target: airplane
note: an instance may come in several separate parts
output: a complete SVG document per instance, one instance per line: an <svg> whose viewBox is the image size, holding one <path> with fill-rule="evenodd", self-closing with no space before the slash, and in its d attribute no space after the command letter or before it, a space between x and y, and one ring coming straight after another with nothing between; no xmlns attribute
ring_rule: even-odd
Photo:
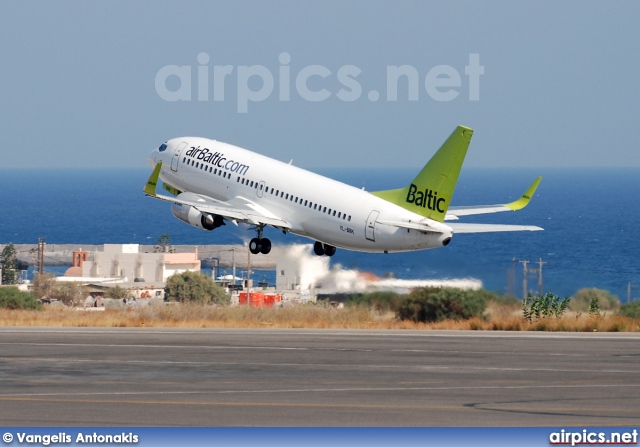
<svg viewBox="0 0 640 447"><path fill-rule="evenodd" d="M184 137L168 140L150 153L148 159L154 169L143 190L146 195L172 203L171 210L175 217L193 226L210 231L229 223L246 223L258 236L250 240L249 249L252 254L269 254L272 243L263 233L267 226L314 240L313 252L319 256L333 256L338 248L356 251L392 253L429 249L448 245L454 234L511 231L535 231L543 229L535 226L482 224L449 222L463 216L519 210L529 203L542 177L537 178L519 199L509 203L496 205L453 207L449 206L473 132L470 127L458 126L413 180L402 189L369 192L303 169L233 145L198 137ZM170 196L157 194L159 179Z"/></svg>

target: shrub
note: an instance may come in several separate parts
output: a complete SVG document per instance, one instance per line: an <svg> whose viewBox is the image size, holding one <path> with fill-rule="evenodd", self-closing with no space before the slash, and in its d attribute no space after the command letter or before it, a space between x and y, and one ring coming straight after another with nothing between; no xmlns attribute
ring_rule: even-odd
<svg viewBox="0 0 640 447"><path fill-rule="evenodd" d="M345 304L350 305L359 305L371 307L379 311L390 310L394 311L398 309L402 301L407 295L400 295L394 292L388 291L381 291L379 292L375 292L360 294L354 294L346 298Z"/></svg>
<svg viewBox="0 0 640 447"><path fill-rule="evenodd" d="M187 271L179 274L175 274L168 278L165 289L165 299L168 301L191 302L213 303L217 304L226 305L230 303L230 297L225 293L224 289L217 285L212 278L201 273L196 272Z"/></svg>
<svg viewBox="0 0 640 447"><path fill-rule="evenodd" d="M30 293L21 291L15 287L2 287L0 290L0 308L15 309L41 309L42 307L39 301Z"/></svg>
<svg viewBox="0 0 640 447"><path fill-rule="evenodd" d="M451 288L431 288L415 288L409 296L402 300L399 308L396 312L399 319L417 322L435 322L449 319L453 320L468 319L474 317L481 317L486 308L486 297L483 291L468 291Z"/></svg>
<svg viewBox="0 0 640 447"><path fill-rule="evenodd" d="M617 315L621 316L625 316L631 318L640 318L640 301L636 301L629 303L624 304L618 309Z"/></svg>
<svg viewBox="0 0 640 447"><path fill-rule="evenodd" d="M544 295L533 296L531 295L527 296L522 302L522 310L524 318L530 322L531 322L534 317L538 319L554 316L557 318L561 317L569 306L571 299L569 298L560 299L558 295L548 292Z"/></svg>
<svg viewBox="0 0 640 447"><path fill-rule="evenodd" d="M597 303L598 308L604 311L617 309L620 305L618 297L610 293L609 291L595 288L583 288L576 292L576 293L571 299L570 310L578 312L589 312L593 307L594 299Z"/></svg>

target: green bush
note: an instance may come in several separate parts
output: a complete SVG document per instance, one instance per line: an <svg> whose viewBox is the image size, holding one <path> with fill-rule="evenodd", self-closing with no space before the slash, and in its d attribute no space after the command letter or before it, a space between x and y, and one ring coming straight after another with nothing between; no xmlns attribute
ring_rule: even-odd
<svg viewBox="0 0 640 447"><path fill-rule="evenodd" d="M631 303L623 304L618 310L617 314L621 316L625 316L631 318L640 318L640 301L636 301Z"/></svg>
<svg viewBox="0 0 640 447"><path fill-rule="evenodd" d="M617 309L620 305L618 297L610 293L609 291L595 288L583 288L576 292L576 293L571 299L569 309L576 312L589 312L593 307L593 303L595 299L600 310L604 311Z"/></svg>
<svg viewBox="0 0 640 447"><path fill-rule="evenodd" d="M21 291L15 287L2 287L0 290L0 308L15 309L41 309L42 307L41 303L30 293Z"/></svg>
<svg viewBox="0 0 640 447"><path fill-rule="evenodd" d="M168 278L165 289L165 300L169 301L213 303L222 305L226 305L230 303L230 297L226 294L224 289L216 284L210 277L198 272L187 271L179 274L175 274Z"/></svg>
<svg viewBox="0 0 640 447"><path fill-rule="evenodd" d="M390 310L395 311L399 308L400 304L407 295L400 295L394 292L388 291L381 291L379 292L375 292L360 294L353 294L345 299L345 304L350 305L359 305L371 307L377 310L382 311Z"/></svg>
<svg viewBox="0 0 640 447"><path fill-rule="evenodd" d="M481 317L486 308L487 302L486 291L473 291L450 288L439 288L430 287L415 289L402 301L396 313L401 320L410 320L416 322L434 322L446 320L455 320L468 319L474 317Z"/></svg>
<svg viewBox="0 0 640 447"><path fill-rule="evenodd" d="M560 299L558 295L548 292L544 295L539 295L535 296L529 295L522 301L522 309L524 318L531 322L534 317L539 320L542 318L553 316L560 318L570 305L571 299L569 298Z"/></svg>

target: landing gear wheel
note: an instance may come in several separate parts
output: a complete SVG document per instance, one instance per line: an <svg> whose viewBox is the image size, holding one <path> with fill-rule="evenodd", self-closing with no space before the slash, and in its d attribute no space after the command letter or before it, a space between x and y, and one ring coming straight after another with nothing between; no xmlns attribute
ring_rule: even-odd
<svg viewBox="0 0 640 447"><path fill-rule="evenodd" d="M257 238L252 238L249 244L249 249L252 254L259 254L261 251L262 247L261 240Z"/></svg>
<svg viewBox="0 0 640 447"><path fill-rule="evenodd" d="M336 247L328 245L324 245L324 249L325 255L329 257L333 256L336 252Z"/></svg>
<svg viewBox="0 0 640 447"><path fill-rule="evenodd" d="M313 248L315 255L319 256L323 256L325 253L324 247L322 243L316 241Z"/></svg>
<svg viewBox="0 0 640 447"><path fill-rule="evenodd" d="M268 238L264 238L260 240L261 247L260 252L265 255L267 255L271 250L272 245L271 242Z"/></svg>

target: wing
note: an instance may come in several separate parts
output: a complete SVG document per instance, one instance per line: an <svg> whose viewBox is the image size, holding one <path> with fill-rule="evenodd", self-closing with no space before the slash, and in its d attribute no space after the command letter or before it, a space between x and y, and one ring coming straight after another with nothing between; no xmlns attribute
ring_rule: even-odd
<svg viewBox="0 0 640 447"><path fill-rule="evenodd" d="M247 199L239 197L235 198L232 202L225 202L203 195L187 192L180 194L176 197L163 196L156 193L156 189L162 165L159 161L142 191L146 194L151 197L173 203L192 207L203 213L219 215L237 225L237 222L244 222L256 225L263 224L273 226L280 229L287 230L292 228L291 224L286 221L281 219L263 207Z"/></svg>
<svg viewBox="0 0 640 447"><path fill-rule="evenodd" d="M507 204L493 205L470 206L456 207L449 207L445 220L457 220L460 216L493 213L508 211L517 211L527 206L535 192L542 178L543 177L538 177L533 183L519 199L513 202Z"/></svg>

